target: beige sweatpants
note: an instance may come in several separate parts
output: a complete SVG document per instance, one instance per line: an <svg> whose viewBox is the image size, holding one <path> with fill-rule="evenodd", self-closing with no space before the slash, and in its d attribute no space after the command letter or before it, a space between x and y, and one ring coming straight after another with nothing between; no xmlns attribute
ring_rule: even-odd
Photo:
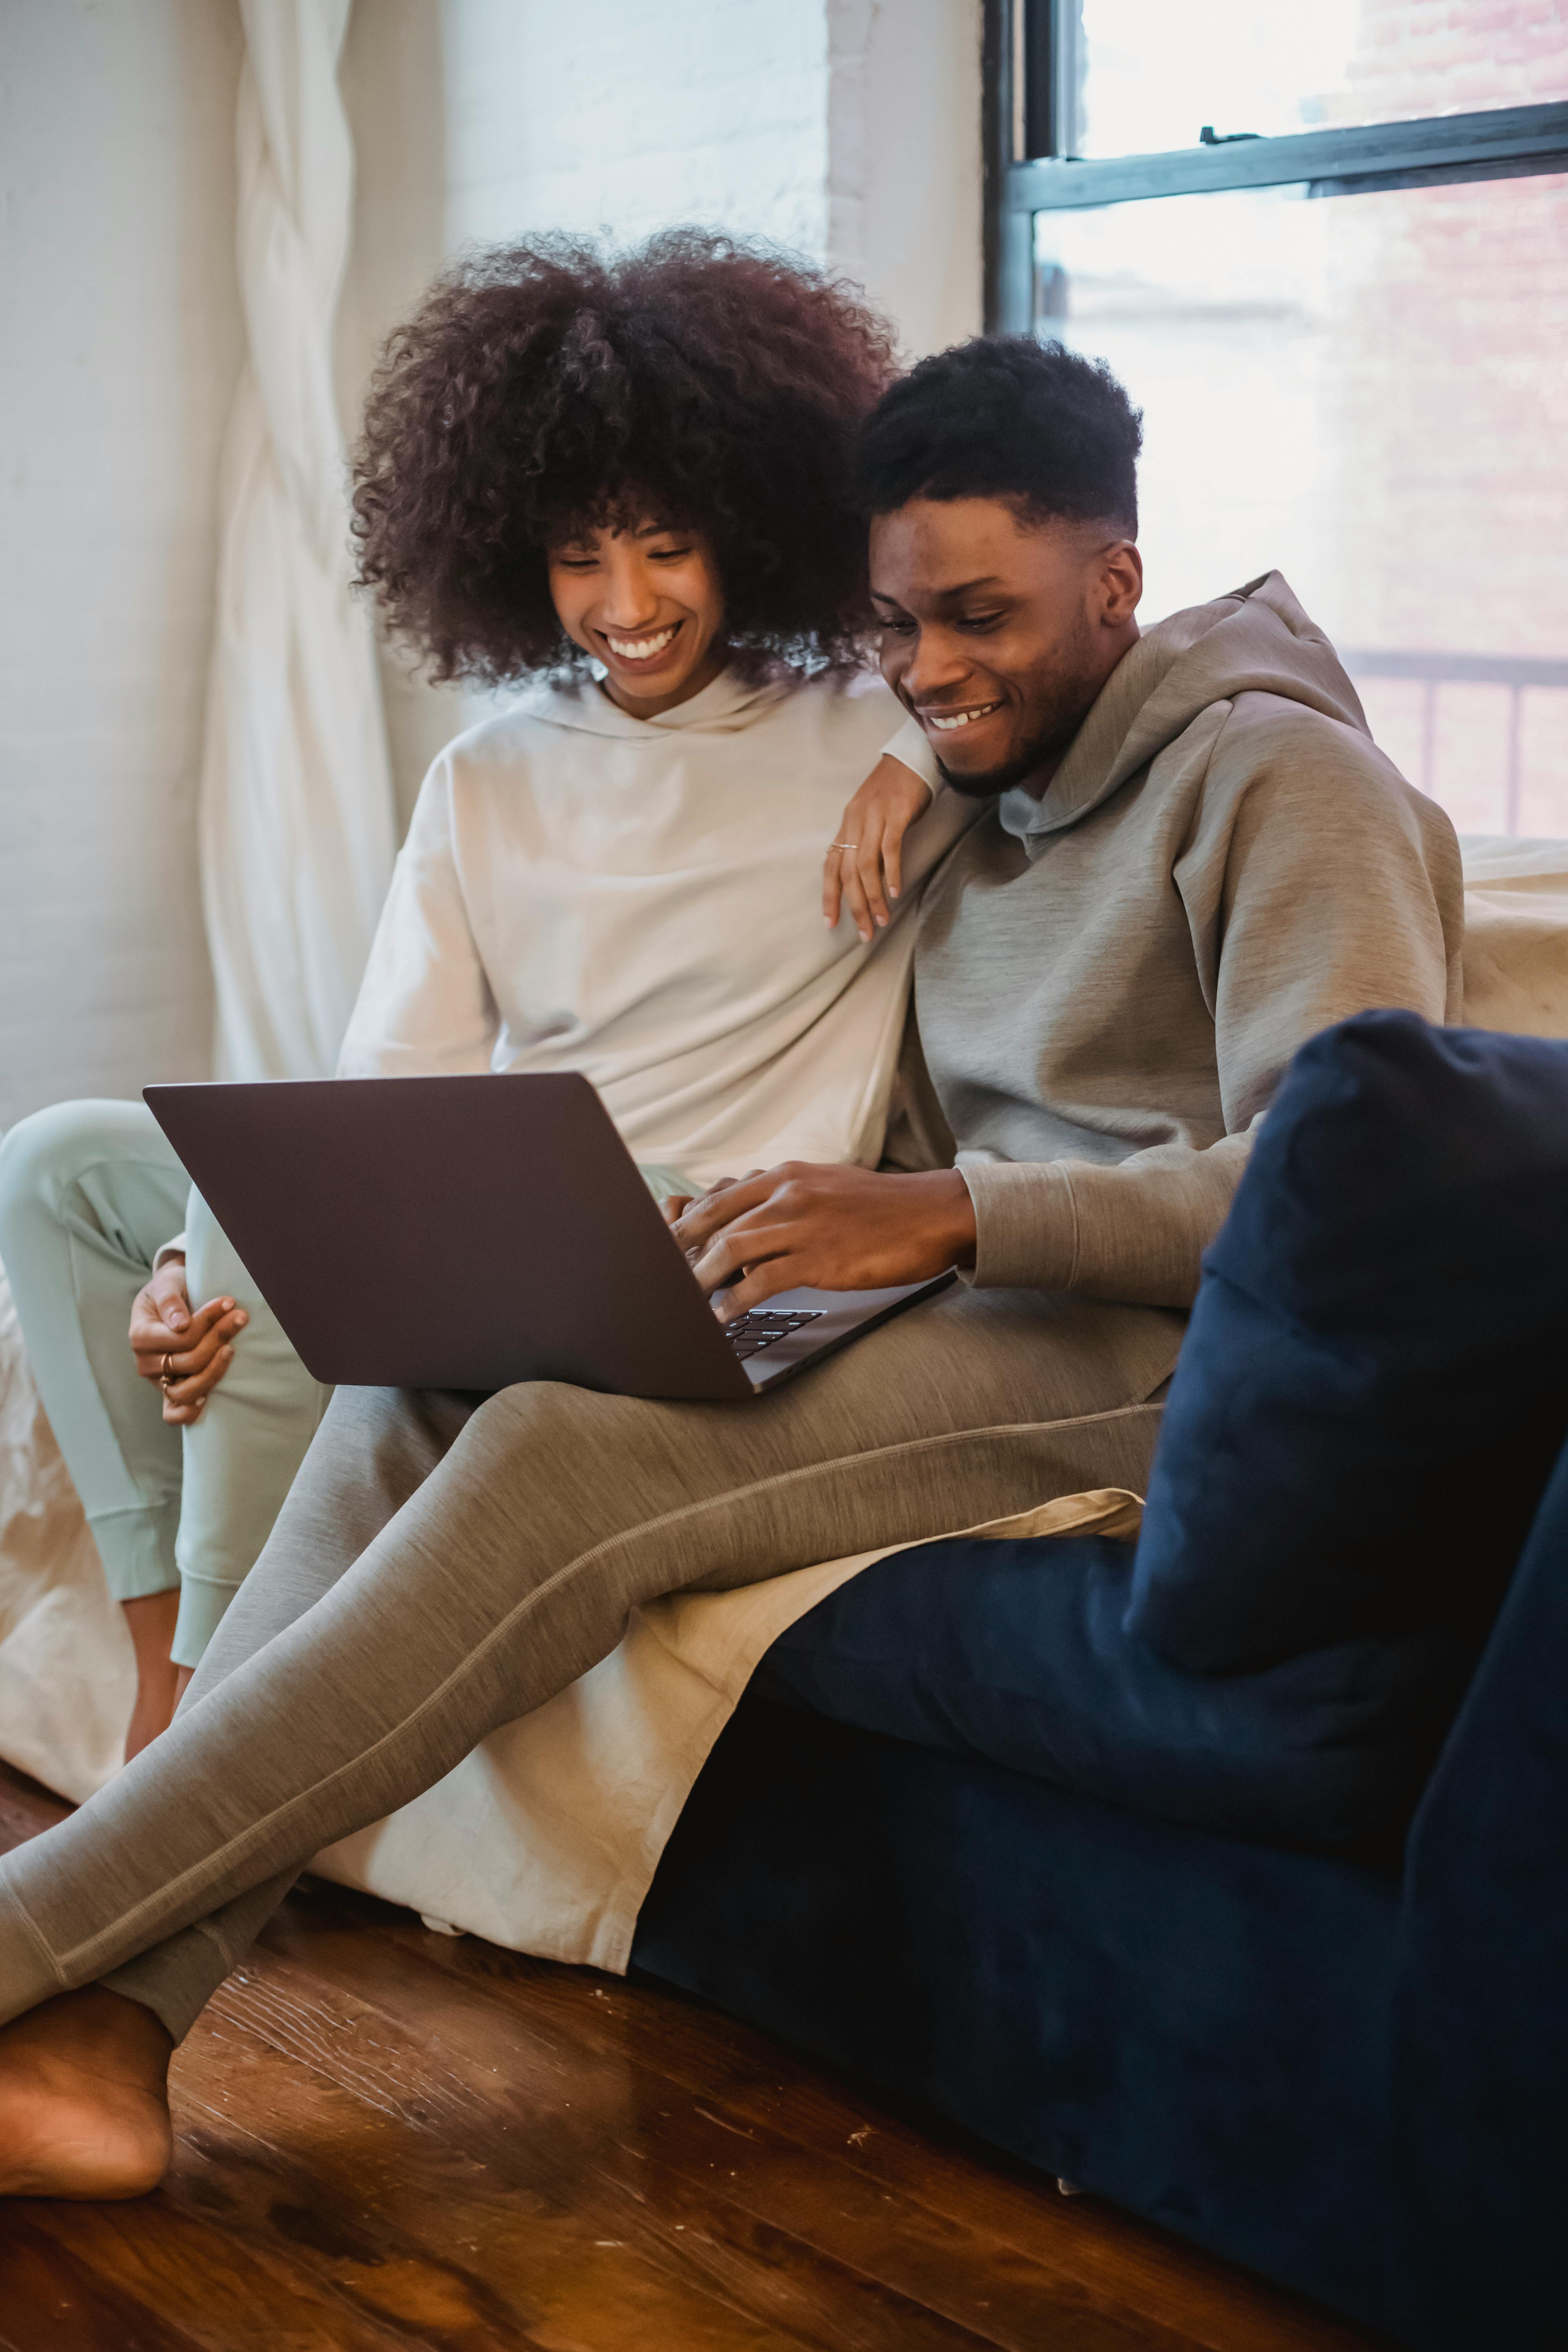
<svg viewBox="0 0 1568 2352"><path fill-rule="evenodd" d="M489 1731L541 1705L611 1651L635 1605L678 1588L730 1588L858 1549L923 1538L1089 1486L1144 1485L1160 1412L1148 1400L1173 1370L1184 1318L1163 1311L954 1286L762 1401L731 1405L655 1403L538 1382L479 1397L363 1390L337 1392L266 1548L216 1634L173 1727L76 1814L0 1863L0 2019L65 1989L100 1979L151 2006L179 2039L313 1854L429 1787Z"/></svg>

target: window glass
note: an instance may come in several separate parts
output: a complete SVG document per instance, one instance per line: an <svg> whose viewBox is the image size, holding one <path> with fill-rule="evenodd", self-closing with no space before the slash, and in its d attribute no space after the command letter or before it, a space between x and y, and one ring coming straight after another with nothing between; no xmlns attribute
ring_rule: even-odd
<svg viewBox="0 0 1568 2352"><path fill-rule="evenodd" d="M1568 835L1568 176L1540 176L1320 199L1300 187L1161 200L1035 216L1039 329L1109 362L1146 414L1141 511L1148 618L1208 598L1276 567L1339 647L1359 686L1375 735L1407 775L1447 806L1462 831Z"/></svg>
<svg viewBox="0 0 1568 2352"><path fill-rule="evenodd" d="M1089 158L1159 152L1195 145L1205 124L1221 137L1245 133L1266 135L1538 103L1568 97L1568 11L1536 0L1081 0L1081 14L1068 27L1077 33L1078 121L1072 152Z"/></svg>

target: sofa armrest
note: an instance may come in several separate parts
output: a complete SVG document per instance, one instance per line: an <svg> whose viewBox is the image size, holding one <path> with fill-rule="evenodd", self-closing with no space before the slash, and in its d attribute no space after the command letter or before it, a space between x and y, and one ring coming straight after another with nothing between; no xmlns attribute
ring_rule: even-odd
<svg viewBox="0 0 1568 2352"><path fill-rule="evenodd" d="M1392 2122L1401 2205L1394 2254L1396 2281L1413 2300L1409 2334L1423 2347L1507 2342L1515 2352L1563 2340L1563 2219L1568 2205L1568 1449L1548 1486L1494 1629L1414 1822L1408 1844L1394 1988Z"/></svg>

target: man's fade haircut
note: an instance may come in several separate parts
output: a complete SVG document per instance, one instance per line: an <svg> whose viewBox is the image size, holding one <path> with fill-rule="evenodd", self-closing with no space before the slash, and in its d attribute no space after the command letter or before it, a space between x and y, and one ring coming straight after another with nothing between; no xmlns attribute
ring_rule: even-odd
<svg viewBox="0 0 1568 2352"><path fill-rule="evenodd" d="M865 425L860 442L858 484L862 510L871 516L889 514L917 498L943 501L970 498L999 499L1042 520L1106 523L1131 539L1137 531L1136 464L1142 443L1142 415L1104 362L1087 360L1056 342L997 336L978 338L922 361L883 395Z"/></svg>
<svg viewBox="0 0 1568 2352"><path fill-rule="evenodd" d="M624 253L560 236L483 253L447 270L386 347L372 386L355 468L353 520L361 583L375 590L394 630L418 650L434 677L500 682L588 660L563 632L550 597L546 549L584 530L652 519L707 537L723 585L726 636L743 663L782 656L808 668L858 665L868 620L865 523L853 494L858 429L895 372L890 328L853 289L792 256L722 236L681 228Z"/></svg>

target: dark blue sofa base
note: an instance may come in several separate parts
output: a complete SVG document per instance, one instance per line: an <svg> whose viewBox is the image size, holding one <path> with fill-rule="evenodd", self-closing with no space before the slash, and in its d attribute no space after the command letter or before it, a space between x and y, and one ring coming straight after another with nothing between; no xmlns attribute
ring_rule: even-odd
<svg viewBox="0 0 1568 2352"><path fill-rule="evenodd" d="M1383 2227L1390 2201L1387 2103L1390 1995L1399 1897L1397 1883L1363 1864L1269 1849L1145 1819L987 1765L910 1746L750 1696L721 1738L669 1844L641 1916L633 1958L637 1969L711 2000L837 2066L948 2117L994 2145L1379 2327L1393 2323Z"/></svg>
<svg viewBox="0 0 1568 2352"><path fill-rule="evenodd" d="M1005 1769L748 1695L709 1760L661 1863L640 1918L633 1964L977 2133L978 2137L1428 2352L1560 2352L1568 2330L1568 1448L1542 1502L1502 1611L1418 1809L1395 1877L1365 1864L1261 1844L1160 1821Z"/></svg>

